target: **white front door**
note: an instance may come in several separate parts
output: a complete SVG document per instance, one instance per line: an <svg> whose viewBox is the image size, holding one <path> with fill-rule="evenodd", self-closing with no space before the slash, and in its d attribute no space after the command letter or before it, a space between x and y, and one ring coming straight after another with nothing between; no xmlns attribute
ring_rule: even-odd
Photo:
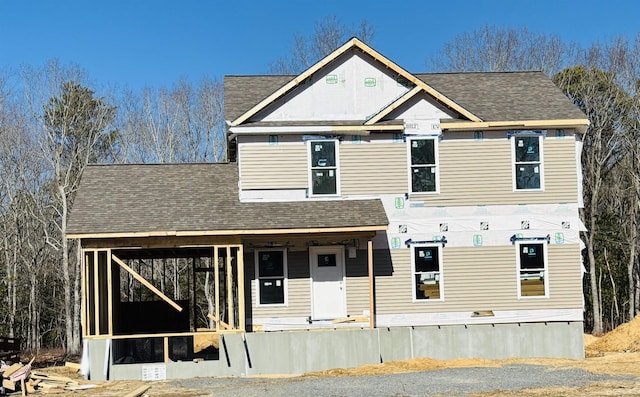
<svg viewBox="0 0 640 397"><path fill-rule="evenodd" d="M311 290L312 319L317 320L322 320L346 317L345 287L344 289L344 251L343 247L310 247L309 251L312 283Z"/></svg>

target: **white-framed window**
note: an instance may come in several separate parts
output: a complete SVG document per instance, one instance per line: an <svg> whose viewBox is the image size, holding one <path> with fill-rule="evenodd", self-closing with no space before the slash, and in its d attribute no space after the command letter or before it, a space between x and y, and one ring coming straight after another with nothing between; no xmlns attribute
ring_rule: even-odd
<svg viewBox="0 0 640 397"><path fill-rule="evenodd" d="M548 291L547 249L547 242L530 241L524 240L516 242L516 252L518 275L517 289L519 298L540 297L548 297Z"/></svg>
<svg viewBox="0 0 640 397"><path fill-rule="evenodd" d="M442 248L442 244L434 244L422 245L411 245L412 258L413 288L412 288L415 301L430 300L443 300L442 257L441 252Z"/></svg>
<svg viewBox="0 0 640 397"><path fill-rule="evenodd" d="M309 183L311 196L334 195L339 195L339 189L338 140L308 140L309 156Z"/></svg>
<svg viewBox="0 0 640 397"><path fill-rule="evenodd" d="M543 136L539 134L533 135L520 134L512 136L513 170L513 185L515 191L542 190L544 186L543 182Z"/></svg>
<svg viewBox="0 0 640 397"><path fill-rule="evenodd" d="M287 305L287 253L286 249L260 249L255 251L256 275L257 285L256 298L258 306L265 305Z"/></svg>
<svg viewBox="0 0 640 397"><path fill-rule="evenodd" d="M408 139L409 147L408 151L409 163L409 181L412 193L429 193L438 192L439 188L438 151L438 139L433 136L428 138L412 138Z"/></svg>

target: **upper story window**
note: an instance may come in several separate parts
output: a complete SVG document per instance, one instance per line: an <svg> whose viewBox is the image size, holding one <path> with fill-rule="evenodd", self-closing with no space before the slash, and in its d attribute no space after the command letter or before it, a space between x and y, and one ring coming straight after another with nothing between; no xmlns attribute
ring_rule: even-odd
<svg viewBox="0 0 640 397"><path fill-rule="evenodd" d="M516 242L518 273L518 297L546 297L548 288L546 243L536 243L529 241Z"/></svg>
<svg viewBox="0 0 640 397"><path fill-rule="evenodd" d="M514 165L514 175L514 190L541 190L543 187L543 178L542 135L515 135L512 140Z"/></svg>
<svg viewBox="0 0 640 397"><path fill-rule="evenodd" d="M309 141L310 175L311 196L326 195L337 195L339 191L337 140L313 140Z"/></svg>
<svg viewBox="0 0 640 397"><path fill-rule="evenodd" d="M257 294L258 305L269 305L286 304L287 291L286 287L287 281L287 271L286 250L282 249L265 249L256 251L256 264Z"/></svg>
<svg viewBox="0 0 640 397"><path fill-rule="evenodd" d="M436 244L434 245L426 245L412 246L412 260L414 280L414 296L416 300L442 300L443 296L442 289L442 259L440 253L442 245Z"/></svg>
<svg viewBox="0 0 640 397"><path fill-rule="evenodd" d="M409 140L410 175L411 193L433 192L437 192L439 183L438 180L438 157L437 148L438 144L436 138L413 138Z"/></svg>

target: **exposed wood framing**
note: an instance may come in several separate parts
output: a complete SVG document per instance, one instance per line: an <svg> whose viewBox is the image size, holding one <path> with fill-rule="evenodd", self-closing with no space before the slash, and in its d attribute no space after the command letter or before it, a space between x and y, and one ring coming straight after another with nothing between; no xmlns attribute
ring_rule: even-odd
<svg viewBox="0 0 640 397"><path fill-rule="evenodd" d="M93 251L93 265L94 269L93 273L94 293L94 323L95 327L94 332L97 336L100 334L100 310L99 302L100 304L99 293L99 276L98 255L98 251Z"/></svg>
<svg viewBox="0 0 640 397"><path fill-rule="evenodd" d="M165 295L159 290L145 279L139 274L132 269L116 256L112 254L111 256L113 261L114 261L133 276L137 280L157 295L176 309L177 310L182 312L183 308L171 299Z"/></svg>
<svg viewBox="0 0 640 397"><path fill-rule="evenodd" d="M89 335L87 318L88 312L87 307L86 294L88 293L87 284L86 264L85 261L86 256L85 252L81 250L81 287L81 325L83 337Z"/></svg>
<svg viewBox="0 0 640 397"><path fill-rule="evenodd" d="M215 291L215 312L216 316L220 316L220 303L219 305L220 297L219 289L220 283L220 279L218 261L219 261L218 252L217 246L214 250L214 269ZM220 330L220 323L216 320L216 330Z"/></svg>
<svg viewBox="0 0 640 397"><path fill-rule="evenodd" d="M169 338L165 336L164 338L163 336L163 346L164 358L164 362L166 363L170 362L169 351Z"/></svg>
<svg viewBox="0 0 640 397"><path fill-rule="evenodd" d="M234 310L233 297L233 279L232 262L231 251L230 247L226 247L226 272L227 280L226 278L227 296L227 307L228 315L227 317L230 325L235 328Z"/></svg>
<svg viewBox="0 0 640 397"><path fill-rule="evenodd" d="M369 288L369 316L370 328L375 328L375 312L374 289L374 274L373 257L373 253L372 240L368 240L367 244L368 264Z"/></svg>
<svg viewBox="0 0 640 397"><path fill-rule="evenodd" d="M209 314L208 312L207 317L212 320L218 324L223 328L228 330L232 328L228 324L223 321L219 320L218 317L217 317L210 313ZM216 328L218 328L217 326Z"/></svg>
<svg viewBox="0 0 640 397"><path fill-rule="evenodd" d="M239 310L238 310L240 318L239 319L239 329L245 330L245 315L244 310L245 306L244 285L244 259L243 246L239 245L237 251L237 263L238 273L237 277L238 281L238 302Z"/></svg>
<svg viewBox="0 0 640 397"><path fill-rule="evenodd" d="M113 233L77 234L68 234L66 238L75 239L95 239L118 238L157 237L178 237L211 236L244 235L286 234L332 233L367 231L383 231L388 229L388 225L378 225L374 226L361 226L347 227L325 228L276 229L233 230L216 230L194 231L173 231L151 232L135 232Z"/></svg>
<svg viewBox="0 0 640 397"><path fill-rule="evenodd" d="M469 131L482 129L486 130L495 129L520 128L574 128L583 133L589 124L589 119L567 119L565 120L519 120L483 122L446 122L440 124L442 131Z"/></svg>
<svg viewBox="0 0 640 397"><path fill-rule="evenodd" d="M111 250L107 250L106 255L107 253L107 264L106 262L107 270L107 279L108 313L108 334L111 335L113 334L113 296L112 289L113 291L112 284L112 267Z"/></svg>

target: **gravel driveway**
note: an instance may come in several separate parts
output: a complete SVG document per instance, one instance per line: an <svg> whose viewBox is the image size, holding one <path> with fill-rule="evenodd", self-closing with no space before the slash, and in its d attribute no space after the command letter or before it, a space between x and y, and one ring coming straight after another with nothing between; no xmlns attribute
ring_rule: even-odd
<svg viewBox="0 0 640 397"><path fill-rule="evenodd" d="M513 364L500 367L453 368L401 374L366 376L312 377L278 378L197 378L171 381L171 385L210 392L215 397L239 396L246 397L270 396L295 397L301 396L328 397L347 396L351 397L392 396L396 397L415 396L466 396L472 393L506 390L516 391L521 389L560 386L575 387L586 386L594 382L609 380L640 380L632 376L615 376L591 373L580 369L561 369L538 365Z"/></svg>

